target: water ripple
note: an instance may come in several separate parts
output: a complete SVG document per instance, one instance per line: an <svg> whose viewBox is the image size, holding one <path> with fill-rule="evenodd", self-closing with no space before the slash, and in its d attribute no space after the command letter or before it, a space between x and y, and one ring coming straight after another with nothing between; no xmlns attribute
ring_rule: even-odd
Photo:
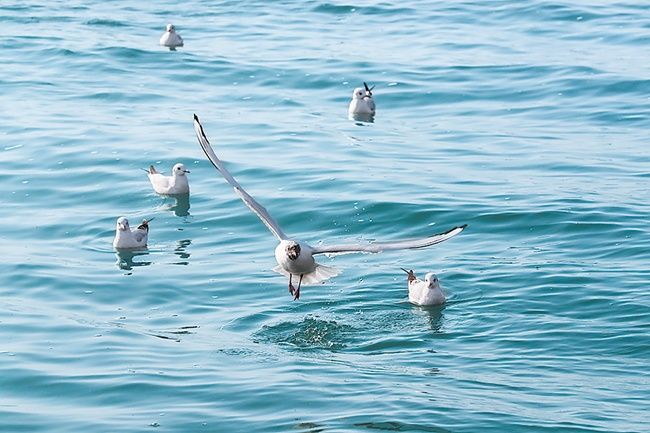
<svg viewBox="0 0 650 433"><path fill-rule="evenodd" d="M0 377L2 426L8 431L328 431L582 431L646 432L649 294L647 130L650 125L647 75L648 7L643 3L597 2L330 2L213 2L147 4L124 0L110 3L8 3L1 5L3 58L0 162L4 163L0 239L5 247L0 269ZM197 144L191 122L196 112L227 167L290 233L314 245L426 236L467 222L463 235L433 248L319 259L343 271L325 284L305 288L300 301L292 301L284 277L273 273L275 239L207 162ZM444 307L422 308L409 305L402 267L438 274L449 299ZM142 169L153 163L167 169L178 161L191 168L191 197L162 198L153 193ZM116 218L122 214L134 221L154 217L147 250L118 254L110 247ZM374 85L378 110L373 123L349 121L346 108L353 89L365 81ZM175 22L187 45L174 53L157 45L166 22Z"/></svg>

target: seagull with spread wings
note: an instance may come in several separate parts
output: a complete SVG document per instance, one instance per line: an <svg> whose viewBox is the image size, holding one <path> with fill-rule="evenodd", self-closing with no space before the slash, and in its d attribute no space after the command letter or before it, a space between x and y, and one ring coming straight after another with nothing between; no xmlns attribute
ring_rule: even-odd
<svg viewBox="0 0 650 433"><path fill-rule="evenodd" d="M335 268L316 263L314 255L320 254L371 253L377 253L389 250L414 249L427 247L448 240L463 231L466 225L457 226L445 232L433 235L428 238L365 244L349 244L333 246L312 246L303 241L293 239L286 235L266 209L244 190L228 171L212 149L196 113L194 119L194 126L199 143L209 160L231 186L249 209L257 215L279 241L278 245L275 249L275 257L278 264L273 270L289 277L289 292L294 296L294 300L299 299L301 285L317 284L338 274ZM291 283L294 276L299 278L297 288Z"/></svg>

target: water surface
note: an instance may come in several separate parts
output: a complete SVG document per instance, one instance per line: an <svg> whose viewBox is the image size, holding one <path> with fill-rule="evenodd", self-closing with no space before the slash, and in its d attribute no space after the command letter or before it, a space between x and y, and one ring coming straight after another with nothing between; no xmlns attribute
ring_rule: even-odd
<svg viewBox="0 0 650 433"><path fill-rule="evenodd" d="M562 1L426 2L156 2L5 2L1 5L0 142L3 259L0 265L0 421L3 431L48 432L221 431L274 432L424 431L433 432L647 432L650 352L648 133L650 129L648 6L643 2ZM300 301L292 302L284 278L271 272L275 240L203 157L192 128L192 113L198 113L214 146L238 180L269 209L287 232L311 243L365 241L425 236L467 222L468 230L453 240L429 249L323 259L344 271L325 285L304 288ZM437 272L450 299L444 308L424 309L408 305L402 267ZM153 163L166 171L177 161L189 167L192 193L188 202L154 195L142 169ZM115 219L124 214L134 222L154 216L148 251L117 255L111 248ZM349 121L346 112L351 92L364 81L374 86L378 111L373 123ZM174 53L156 46L167 21L175 24L187 46Z"/></svg>

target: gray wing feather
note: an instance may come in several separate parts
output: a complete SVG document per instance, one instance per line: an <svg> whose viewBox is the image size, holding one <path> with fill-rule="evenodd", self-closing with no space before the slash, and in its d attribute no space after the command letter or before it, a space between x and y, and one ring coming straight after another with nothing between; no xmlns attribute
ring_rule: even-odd
<svg viewBox="0 0 650 433"><path fill-rule="evenodd" d="M454 228L443 233L437 234L426 238L388 242L367 244L350 244L331 246L323 246L313 247L313 254L341 254L358 252L367 253L377 253L389 250L414 249L422 248L434 245L445 241L455 236L464 230L467 225L454 227Z"/></svg>
<svg viewBox="0 0 650 433"><path fill-rule="evenodd" d="M146 232L139 229L138 229L134 231L133 232L134 237L137 242L142 242L147 233Z"/></svg>
<svg viewBox="0 0 650 433"><path fill-rule="evenodd" d="M234 189L237 194L248 208L255 213L276 237L280 240L284 240L288 238L274 219L270 215L267 210L245 191L238 182L234 179L214 152L205 134L202 126L196 114L194 114L194 126L199 143L207 157L214 166L223 176L226 180Z"/></svg>

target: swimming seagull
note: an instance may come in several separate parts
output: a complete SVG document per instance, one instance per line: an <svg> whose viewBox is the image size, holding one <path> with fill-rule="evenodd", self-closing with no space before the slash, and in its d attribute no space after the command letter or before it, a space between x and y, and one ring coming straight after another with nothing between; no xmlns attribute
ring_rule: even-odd
<svg viewBox="0 0 650 433"><path fill-rule="evenodd" d="M170 195L189 194L189 187L188 178L185 174L190 173L183 164L177 163L172 168L172 176L166 176L156 170L152 164L147 171L148 177L155 192L159 194Z"/></svg>
<svg viewBox="0 0 650 433"><path fill-rule="evenodd" d="M375 115L375 103L372 97L372 91L375 86L369 87L364 81L364 88L355 88L353 94L352 99L349 105L348 113L352 116L355 115Z"/></svg>
<svg viewBox="0 0 650 433"><path fill-rule="evenodd" d="M249 209L258 216L271 232L280 241L275 250L275 257L278 264L273 270L289 277L289 292L294 296L294 300L299 299L301 284L307 285L316 284L338 274L336 269L315 262L314 255L321 254L341 254L358 252L367 253L376 253L388 250L413 249L427 247L445 241L462 232L466 225L459 226L445 232L422 239L407 240L360 245L354 244L331 246L311 246L305 242L293 239L286 235L264 207L251 197L231 175L213 151L196 114L194 114L194 126L199 143L209 160L231 186ZM292 280L294 276L299 277L298 288L293 287Z"/></svg>
<svg viewBox="0 0 650 433"><path fill-rule="evenodd" d="M159 44L166 47L173 51L178 47L183 47L184 45L182 37L175 31L175 26L172 24L167 24L166 30L163 34L160 39Z"/></svg>
<svg viewBox="0 0 650 433"><path fill-rule="evenodd" d="M147 244L149 229L149 222L153 220L153 218L147 220L143 220L142 224L138 226L135 230L131 230L127 218L123 217L118 217L116 225L116 233L113 242L113 247L116 249L130 249L145 248Z"/></svg>
<svg viewBox="0 0 650 433"><path fill-rule="evenodd" d="M434 273L426 273L424 281L418 279L412 270L400 269L407 273L407 282L409 294L409 302L419 306L442 305L446 300L445 295L440 286L438 278Z"/></svg>

